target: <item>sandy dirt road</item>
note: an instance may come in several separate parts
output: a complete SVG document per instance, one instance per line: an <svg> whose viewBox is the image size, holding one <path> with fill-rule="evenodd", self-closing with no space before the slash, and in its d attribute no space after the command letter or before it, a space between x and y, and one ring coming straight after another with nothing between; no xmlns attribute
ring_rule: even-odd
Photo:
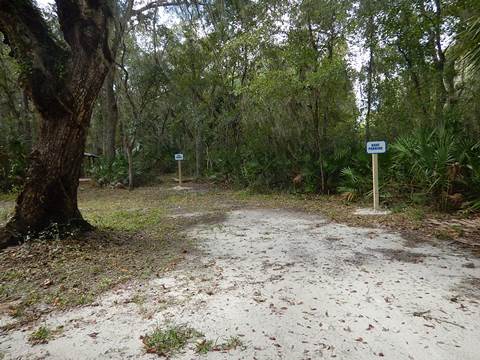
<svg viewBox="0 0 480 360"><path fill-rule="evenodd" d="M208 339L220 340L237 335L245 346L241 349L197 355L192 344L174 358L181 359L321 359L326 358L349 359L421 359L476 360L480 358L480 260L472 257L468 251L449 245L413 242L383 230L351 227L330 222L322 217L284 210L246 209L229 212L224 222L198 225L188 230L188 236L197 240L199 251L186 255L185 260L164 277L144 283L130 283L103 296L95 305L52 314L37 323L52 327L63 326L62 333L47 344L31 346L26 342L29 332L25 328L0 335L0 359L96 359L157 358L156 354L146 354L140 337L156 327L168 324L186 324L204 333Z"/></svg>

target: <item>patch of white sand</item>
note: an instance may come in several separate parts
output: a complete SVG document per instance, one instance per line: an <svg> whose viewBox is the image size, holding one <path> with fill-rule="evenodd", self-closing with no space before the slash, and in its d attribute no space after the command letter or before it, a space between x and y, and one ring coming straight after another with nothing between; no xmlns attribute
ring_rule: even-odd
<svg viewBox="0 0 480 360"><path fill-rule="evenodd" d="M361 209L357 209L354 213L354 215L370 216L381 215L388 215L392 212L388 210L375 210L372 208L359 208Z"/></svg>
<svg viewBox="0 0 480 360"><path fill-rule="evenodd" d="M198 239L202 252L188 255L186 261L166 277L155 279L145 284L133 283L106 295L97 305L52 314L35 325L64 326L63 334L47 344L31 347L26 340L32 329L19 329L0 336L0 352L8 359L120 359L157 358L144 352L140 336L168 322L187 324L205 333L208 338L221 341L231 336L240 336L246 349L226 352L212 352L200 358L211 359L312 359L331 358L360 360L381 357L388 359L449 359L475 360L479 358L480 320L480 260L472 257L467 251L448 246L434 246L424 243L412 248L400 236L378 229L357 228L328 222L321 217L292 212L271 210L243 210L231 212L224 223L213 225L200 225L189 230L189 236ZM198 359L191 344L177 359ZM144 296L145 302L132 302L136 294Z"/></svg>
<svg viewBox="0 0 480 360"><path fill-rule="evenodd" d="M212 214L214 214L214 212L209 211L207 212L196 212L186 213L182 213L171 215L169 217L174 219L189 218L197 218Z"/></svg>
<svg viewBox="0 0 480 360"><path fill-rule="evenodd" d="M171 189L177 191L188 191L193 189L191 187L187 187L179 185L176 186Z"/></svg>

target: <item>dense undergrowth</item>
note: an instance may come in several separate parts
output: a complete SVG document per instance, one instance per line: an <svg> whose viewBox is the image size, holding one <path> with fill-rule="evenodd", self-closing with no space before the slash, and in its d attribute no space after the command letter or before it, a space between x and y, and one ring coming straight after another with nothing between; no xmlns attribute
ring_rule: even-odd
<svg viewBox="0 0 480 360"><path fill-rule="evenodd" d="M419 130L407 135L401 136L388 146L388 153L380 155L381 201L386 206L400 202L434 207L443 211L462 210L472 212L480 211L480 142L473 141L460 131L446 128L436 128L432 130ZM304 158L288 157L280 152L268 153L267 145L262 149L248 149L254 145L246 143L243 147L245 151L232 155L224 154L224 161L220 158L216 166L205 175L206 180L261 192L290 191L296 193L322 193L320 168L323 168L325 185L323 193L332 194L342 194L345 200L350 201L367 200L371 198L372 181L371 176L371 157L366 154L362 143L352 144L332 154L323 161L321 167L318 160L313 160L313 154L306 154ZM110 162L101 158L85 168L86 176L91 176L102 186L121 184L128 185L128 163L122 155ZM3 159L20 159L3 163L3 172L9 176L3 176L2 189L13 191L19 188L26 163L22 147L13 147L19 154L14 152ZM142 158L135 162L134 172L137 184L146 184L158 180L158 166L154 165L154 160L138 154ZM164 169L171 170L175 168L172 161L165 160Z"/></svg>
<svg viewBox="0 0 480 360"><path fill-rule="evenodd" d="M420 130L400 137L390 144L386 154L380 155L381 199L385 207L398 201L421 205L433 206L443 211L460 210L475 212L480 210L480 142L473 141L460 131L441 127L430 130ZM359 142L334 152L321 163L314 159L314 154L306 154L304 158L290 157L280 151L269 153L268 148L250 149L251 144L247 143L243 146L244 151L235 155L229 154L219 154L218 166L213 168L205 175L209 180L261 192L289 191L299 193L313 193L342 194L347 201L365 200L371 198L372 179L371 174L371 158L365 151L363 144ZM91 168L91 174L101 184L127 183L127 163L118 157L110 166L103 160ZM145 183L154 178L152 168L141 167L142 161L136 168L136 177ZM320 169L323 169L324 187L322 192L321 180L322 176ZM172 163L170 169L175 169Z"/></svg>

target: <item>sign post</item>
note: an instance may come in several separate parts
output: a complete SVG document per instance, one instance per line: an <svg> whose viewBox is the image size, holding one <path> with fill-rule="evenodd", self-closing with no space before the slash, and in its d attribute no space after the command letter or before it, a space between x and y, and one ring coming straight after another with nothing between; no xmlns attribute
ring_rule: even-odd
<svg viewBox="0 0 480 360"><path fill-rule="evenodd" d="M379 198L379 192L378 169L378 154L385 153L387 148L386 141L372 141L367 143L366 149L368 154L372 154L372 166L373 188L373 195L374 211L380 211Z"/></svg>
<svg viewBox="0 0 480 360"><path fill-rule="evenodd" d="M379 209L379 194L378 173L378 155L379 154L376 153L372 154L372 165L373 185L373 193L374 211L378 211Z"/></svg>
<svg viewBox="0 0 480 360"><path fill-rule="evenodd" d="M178 165L178 176L179 186L183 185L182 184L182 172L181 163L184 159L184 158L183 154L179 153L180 154L175 154L175 160L177 161Z"/></svg>

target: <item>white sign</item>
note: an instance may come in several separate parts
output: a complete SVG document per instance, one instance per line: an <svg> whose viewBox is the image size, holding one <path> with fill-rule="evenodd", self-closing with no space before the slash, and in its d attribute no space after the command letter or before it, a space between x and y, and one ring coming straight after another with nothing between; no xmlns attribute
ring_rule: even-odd
<svg viewBox="0 0 480 360"><path fill-rule="evenodd" d="M386 153L387 147L386 141L370 141L372 142L367 142L367 144L366 149L368 154L375 154Z"/></svg>
<svg viewBox="0 0 480 360"><path fill-rule="evenodd" d="M182 154L175 154L175 160L180 161L180 160L184 160L184 155Z"/></svg>

